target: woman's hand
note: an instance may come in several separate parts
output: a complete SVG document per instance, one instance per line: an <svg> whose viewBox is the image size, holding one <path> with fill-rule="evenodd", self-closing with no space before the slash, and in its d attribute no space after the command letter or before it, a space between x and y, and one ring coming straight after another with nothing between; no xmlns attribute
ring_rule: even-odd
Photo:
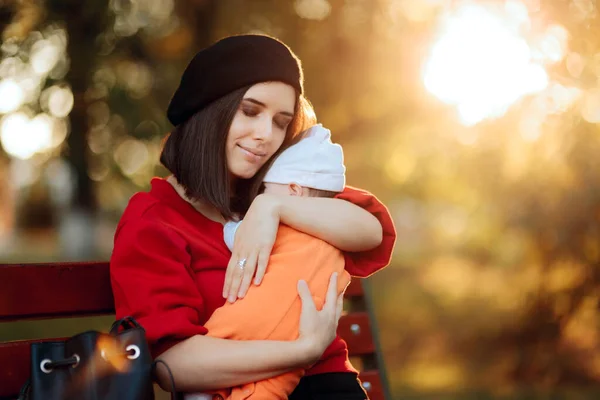
<svg viewBox="0 0 600 400"><path fill-rule="evenodd" d="M298 290L302 303L302 309L300 318L299 335L298 341L305 345L312 364L320 359L323 353L336 337L338 322L342 312L343 306L343 300L345 289L339 296L337 295L338 279L338 274L334 272L331 276L324 305L321 311L317 310L311 294L306 282L302 280L298 282Z"/></svg>
<svg viewBox="0 0 600 400"><path fill-rule="evenodd" d="M260 284L265 273L278 230L280 220L279 216L277 196L260 194L252 203L242 222L236 232L232 256L227 267L223 292L223 297L232 303L237 299L245 296L253 278L256 285Z"/></svg>

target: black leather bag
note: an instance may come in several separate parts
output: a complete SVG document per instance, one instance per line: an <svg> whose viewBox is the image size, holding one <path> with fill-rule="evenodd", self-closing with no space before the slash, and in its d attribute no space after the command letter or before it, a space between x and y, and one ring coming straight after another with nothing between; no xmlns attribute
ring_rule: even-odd
<svg viewBox="0 0 600 400"><path fill-rule="evenodd" d="M19 400L154 400L153 383L152 377L156 365L152 360L145 337L145 330L130 316L115 322L112 326L109 334L95 331L88 331L62 341L34 343L31 347L31 373L29 382L22 388ZM174 383L171 378L173 392L175 392Z"/></svg>

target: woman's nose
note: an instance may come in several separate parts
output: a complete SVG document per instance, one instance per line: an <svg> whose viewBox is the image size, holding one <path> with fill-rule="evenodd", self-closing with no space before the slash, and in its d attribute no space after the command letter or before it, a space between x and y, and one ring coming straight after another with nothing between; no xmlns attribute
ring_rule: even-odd
<svg viewBox="0 0 600 400"><path fill-rule="evenodd" d="M270 118L260 118L260 119L254 127L253 137L258 140L265 141L270 141L273 135L273 125Z"/></svg>

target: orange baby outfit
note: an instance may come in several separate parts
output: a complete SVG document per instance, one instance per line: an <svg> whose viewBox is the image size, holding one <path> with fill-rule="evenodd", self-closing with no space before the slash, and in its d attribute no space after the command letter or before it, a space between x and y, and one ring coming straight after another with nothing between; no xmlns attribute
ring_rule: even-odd
<svg viewBox="0 0 600 400"><path fill-rule="evenodd" d="M324 303L330 277L333 272L338 272L338 295L342 292L350 281L350 274L344 270L345 264L343 253L324 241L281 224L279 229L266 272L260 286L251 286L245 297L232 304L227 303L215 311L205 325L208 330L208 336L237 340L267 340L290 341L297 339L301 309L301 301L297 291L298 280L304 279L308 284L317 309L321 309ZM214 392L226 399L235 400L251 399L262 400L279 399L286 400L293 391L304 374L303 368L268 379Z"/></svg>

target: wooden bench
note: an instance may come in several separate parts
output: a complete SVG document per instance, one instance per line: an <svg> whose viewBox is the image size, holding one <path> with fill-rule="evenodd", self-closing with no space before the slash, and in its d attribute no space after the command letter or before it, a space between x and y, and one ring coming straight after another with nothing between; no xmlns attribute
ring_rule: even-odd
<svg viewBox="0 0 600 400"><path fill-rule="evenodd" d="M104 262L90 263L23 264L0 265L0 323L28 320L107 315L114 314L114 307L109 275L108 263ZM339 333L348 343L350 355L354 365L361 370L360 377L371 399L378 400L389 398L383 366L379 356L377 338L372 333L376 331L373 324L360 280L354 280L346 291L345 304L346 313L341 319L339 325ZM51 338L32 340L21 340L0 343L0 399L16 399L20 387L28 379L30 366L30 343L38 341L53 339ZM90 328L82 325L80 332Z"/></svg>

